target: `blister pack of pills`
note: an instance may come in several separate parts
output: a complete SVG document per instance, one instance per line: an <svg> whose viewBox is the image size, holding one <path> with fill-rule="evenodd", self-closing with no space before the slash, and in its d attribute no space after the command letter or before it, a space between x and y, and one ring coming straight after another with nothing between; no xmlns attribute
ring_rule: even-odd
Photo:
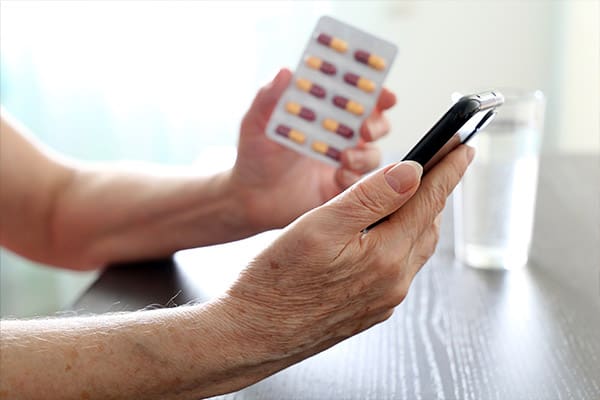
<svg viewBox="0 0 600 400"><path fill-rule="evenodd" d="M272 139L299 152L337 166L340 161L341 152L345 149L356 145L360 136L360 128L363 122L370 114L375 106L385 80L398 50L394 44L376 37L328 16L320 18L303 53L290 84L280 99L267 126L267 135Z"/></svg>

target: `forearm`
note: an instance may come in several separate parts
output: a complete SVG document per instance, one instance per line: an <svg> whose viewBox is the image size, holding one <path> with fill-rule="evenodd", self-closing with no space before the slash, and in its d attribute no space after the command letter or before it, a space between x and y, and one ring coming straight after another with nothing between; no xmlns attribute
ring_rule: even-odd
<svg viewBox="0 0 600 400"><path fill-rule="evenodd" d="M76 268L86 268L104 265L110 262L165 256L181 249L225 242L242 238L254 233L255 229L247 224L243 204L230 184L228 172L209 177L151 174L144 172L126 171L113 165L110 169L94 167L78 169L74 174L72 180L57 200L52 232L53 252L64 258L57 260L60 264Z"/></svg>
<svg viewBox="0 0 600 400"><path fill-rule="evenodd" d="M149 399L194 399L229 392L251 384L296 361L265 354L251 339L252 335L216 302L208 305L183 307L115 315L23 321L1 321L0 398L39 399L79 399L83 398L96 399L130 398Z"/></svg>

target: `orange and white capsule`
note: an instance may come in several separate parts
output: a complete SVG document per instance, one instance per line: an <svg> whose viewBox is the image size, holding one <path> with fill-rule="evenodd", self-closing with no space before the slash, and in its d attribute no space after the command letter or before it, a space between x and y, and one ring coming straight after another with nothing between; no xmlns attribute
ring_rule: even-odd
<svg viewBox="0 0 600 400"><path fill-rule="evenodd" d="M365 51L363 50L357 50L354 54L354 58L358 61L371 67L377 70L384 70L386 66L386 62L383 58Z"/></svg>
<svg viewBox="0 0 600 400"><path fill-rule="evenodd" d="M344 76L344 81L366 92L371 93L375 90L376 86L373 81L355 74L351 73L345 73Z"/></svg>
<svg viewBox="0 0 600 400"><path fill-rule="evenodd" d="M348 139L354 137L354 131L349 127L334 120L330 118L323 119L322 126L327 130L337 134Z"/></svg>
<svg viewBox="0 0 600 400"><path fill-rule="evenodd" d="M319 43L329 47L340 53L345 53L348 48L348 43L345 41L335 37L333 37L324 33L318 34L317 40Z"/></svg>
<svg viewBox="0 0 600 400"><path fill-rule="evenodd" d="M304 144L306 137L302 132L292 129L289 127L285 125L278 125L276 129L276 133L291 140L296 143L300 144Z"/></svg>
<svg viewBox="0 0 600 400"><path fill-rule="evenodd" d="M326 96L326 92L324 88L314 83L307 79L302 78L298 78L296 82L296 86L301 90L310 94L318 98L323 98Z"/></svg>
<svg viewBox="0 0 600 400"><path fill-rule="evenodd" d="M335 75L337 71L336 67L332 64L328 62L324 61L317 57L313 56L308 56L305 61L307 66L310 68L318 70L328 75Z"/></svg>
<svg viewBox="0 0 600 400"><path fill-rule="evenodd" d="M308 108L304 107L297 103L293 102L288 102L285 107L286 111L291 114L296 115L306 120L311 122L315 120L316 116L314 111Z"/></svg>
<svg viewBox="0 0 600 400"><path fill-rule="evenodd" d="M321 154L338 161L340 160L341 152L338 150L328 145L327 143L319 141L314 141L311 146L314 151Z"/></svg>
<svg viewBox="0 0 600 400"><path fill-rule="evenodd" d="M333 100L333 104L338 107L358 116L361 116L364 112L364 108L361 104L341 96L334 96Z"/></svg>

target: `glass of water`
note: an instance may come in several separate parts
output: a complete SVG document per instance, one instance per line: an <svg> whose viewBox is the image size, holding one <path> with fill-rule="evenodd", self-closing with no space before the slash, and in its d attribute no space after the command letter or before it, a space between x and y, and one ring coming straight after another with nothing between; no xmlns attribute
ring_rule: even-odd
<svg viewBox="0 0 600 400"><path fill-rule="evenodd" d="M476 157L454 193L454 204L455 254L458 260L473 267L493 269L512 269L526 265L531 240L534 216L540 148L544 120L545 98L541 91L530 92L504 89L499 91L505 96L505 103L499 109L495 120L483 131L473 137L469 144L476 148Z"/></svg>

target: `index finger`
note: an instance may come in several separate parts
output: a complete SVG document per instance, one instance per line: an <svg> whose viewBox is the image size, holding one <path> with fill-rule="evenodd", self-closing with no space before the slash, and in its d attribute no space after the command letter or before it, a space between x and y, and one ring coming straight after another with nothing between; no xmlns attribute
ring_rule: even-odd
<svg viewBox="0 0 600 400"><path fill-rule="evenodd" d="M441 213L445 206L447 198L459 182L464 174L474 155L474 148L464 145L460 145L446 156L435 166L431 169L423 179L420 187L415 195L403 206L390 216L389 220L383 223L373 231L388 238L384 242L396 244L403 240L409 239L411 243L415 243L426 229L432 225L437 215Z"/></svg>

